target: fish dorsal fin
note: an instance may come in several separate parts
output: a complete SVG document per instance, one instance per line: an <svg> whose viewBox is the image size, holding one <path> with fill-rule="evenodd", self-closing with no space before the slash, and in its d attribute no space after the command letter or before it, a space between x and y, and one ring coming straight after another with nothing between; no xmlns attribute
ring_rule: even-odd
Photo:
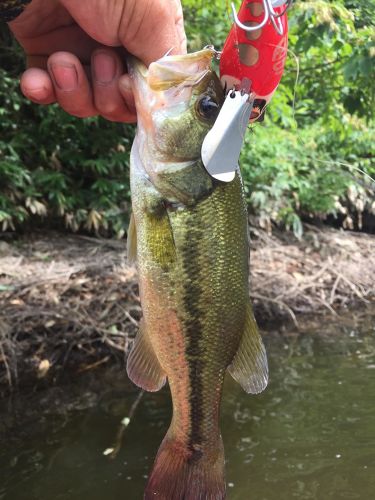
<svg viewBox="0 0 375 500"><path fill-rule="evenodd" d="M127 259L129 264L133 264L136 262L137 256L137 237L135 221L134 215L132 212L131 215L127 233Z"/></svg>
<svg viewBox="0 0 375 500"><path fill-rule="evenodd" d="M141 320L139 330L127 361L127 372L130 379L138 386L146 391L155 392L161 389L166 382L166 374L162 369L149 339L143 320Z"/></svg>
<svg viewBox="0 0 375 500"><path fill-rule="evenodd" d="M250 302L247 309L245 328L238 350L228 370L232 376L242 387L248 393L256 394L261 392L266 388L268 381L268 366L265 348L262 340L253 314Z"/></svg>

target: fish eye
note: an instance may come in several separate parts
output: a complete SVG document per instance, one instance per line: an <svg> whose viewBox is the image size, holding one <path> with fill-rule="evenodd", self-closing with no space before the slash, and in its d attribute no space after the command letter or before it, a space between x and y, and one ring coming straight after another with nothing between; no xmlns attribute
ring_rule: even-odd
<svg viewBox="0 0 375 500"><path fill-rule="evenodd" d="M200 98L197 103L197 110L199 115L203 118L210 121L216 119L219 112L219 105L213 97L207 95Z"/></svg>

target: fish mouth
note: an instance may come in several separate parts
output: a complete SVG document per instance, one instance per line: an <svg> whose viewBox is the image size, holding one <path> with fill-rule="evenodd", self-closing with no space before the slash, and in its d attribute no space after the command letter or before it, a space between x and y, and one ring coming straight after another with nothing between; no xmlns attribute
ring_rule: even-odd
<svg viewBox="0 0 375 500"><path fill-rule="evenodd" d="M205 81L205 77L210 73L212 60L216 52L213 48L206 48L197 52L184 55L167 55L152 63L148 68L140 61L133 57L128 57L128 70L132 80L133 90L138 119L145 126L150 125L149 117L155 111L162 109L171 111L175 106L180 111L188 106L192 95L192 91Z"/></svg>
<svg viewBox="0 0 375 500"><path fill-rule="evenodd" d="M211 62L215 52L211 47L194 53L180 56L167 56L151 64L148 73L148 83L151 89L155 91L165 91L173 87L177 87L182 85L188 87L193 87L199 84L204 78L210 70Z"/></svg>

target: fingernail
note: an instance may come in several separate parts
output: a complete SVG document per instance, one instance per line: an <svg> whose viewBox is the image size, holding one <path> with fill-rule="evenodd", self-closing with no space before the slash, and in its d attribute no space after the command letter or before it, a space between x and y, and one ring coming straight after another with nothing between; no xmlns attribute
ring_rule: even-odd
<svg viewBox="0 0 375 500"><path fill-rule="evenodd" d="M99 52L94 55L94 65L93 63L94 78L98 83L107 84L112 82L115 77L117 68L117 64L115 58L110 55L103 52Z"/></svg>
<svg viewBox="0 0 375 500"><path fill-rule="evenodd" d="M32 99L40 101L46 99L48 96L48 91L49 90L44 87L39 87L41 88L22 88L24 95L30 99Z"/></svg>
<svg viewBox="0 0 375 500"><path fill-rule="evenodd" d="M61 90L66 91L72 91L76 89L78 85L78 77L76 69L74 65L68 64L54 64L49 66L52 73L54 80L56 84Z"/></svg>

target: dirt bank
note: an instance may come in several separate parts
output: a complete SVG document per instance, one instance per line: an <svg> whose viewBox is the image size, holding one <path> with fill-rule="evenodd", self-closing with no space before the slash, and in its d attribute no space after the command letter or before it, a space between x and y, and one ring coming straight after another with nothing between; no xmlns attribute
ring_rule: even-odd
<svg viewBox="0 0 375 500"><path fill-rule="evenodd" d="M141 314L138 292L136 269L127 265L124 242L51 233L0 241L0 388L39 382L47 383L70 370L80 373L125 357ZM309 227L302 242L297 241L289 232L271 235L257 229L252 229L251 258L251 294L258 320L262 326L275 321L291 321L297 329L301 314L318 315L329 313L334 316L346 309L369 305L375 301L375 261L374 236Z"/></svg>

